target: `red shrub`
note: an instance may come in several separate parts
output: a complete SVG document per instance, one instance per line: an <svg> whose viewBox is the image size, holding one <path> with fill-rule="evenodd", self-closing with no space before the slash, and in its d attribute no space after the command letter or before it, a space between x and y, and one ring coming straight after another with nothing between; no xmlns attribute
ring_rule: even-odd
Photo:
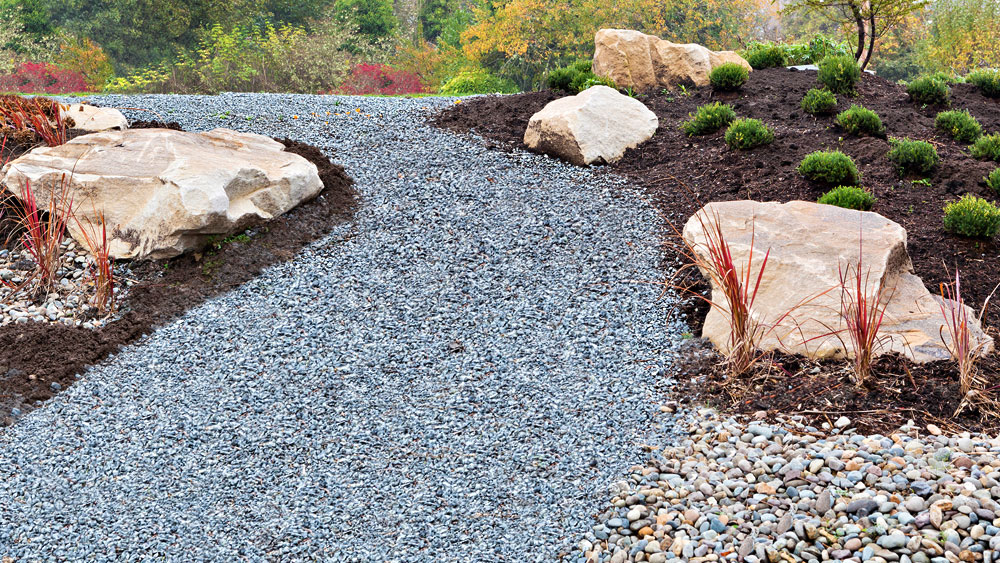
<svg viewBox="0 0 1000 563"><path fill-rule="evenodd" d="M395 69L387 65L377 64L358 64L352 69L350 74L338 90L338 94L357 95L377 94L384 95L397 95L423 93L427 91L416 74L405 71Z"/></svg>
<svg viewBox="0 0 1000 563"><path fill-rule="evenodd" d="M0 92L42 93L56 94L86 91L88 88L83 76L76 72L61 69L50 63L36 62L27 62L22 64L11 74L0 76Z"/></svg>

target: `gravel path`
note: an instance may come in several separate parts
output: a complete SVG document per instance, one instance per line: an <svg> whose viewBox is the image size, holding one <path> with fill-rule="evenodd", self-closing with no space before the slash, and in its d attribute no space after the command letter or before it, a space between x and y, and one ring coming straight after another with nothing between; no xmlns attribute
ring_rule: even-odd
<svg viewBox="0 0 1000 563"><path fill-rule="evenodd" d="M0 554L17 560L54 559L140 560L551 561L571 551L605 501L607 486L646 457L640 445L657 430L657 412L669 386L662 374L681 330L668 326L669 303L659 298L659 286L628 282L660 279L656 214L610 177L529 154L504 154L422 124L425 115L452 100L225 95L218 97L105 97L96 100L103 105L150 108L192 130L221 126L295 138L332 150L356 181L365 201L355 224L344 227L252 282L198 308L87 372L77 384L0 435Z"/></svg>

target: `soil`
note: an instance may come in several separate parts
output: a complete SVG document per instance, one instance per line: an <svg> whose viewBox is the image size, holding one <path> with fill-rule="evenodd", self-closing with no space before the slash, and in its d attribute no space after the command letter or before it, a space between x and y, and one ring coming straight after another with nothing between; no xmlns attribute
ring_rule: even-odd
<svg viewBox="0 0 1000 563"><path fill-rule="evenodd" d="M678 229L705 202L743 199L767 201L815 200L830 187L806 181L794 169L806 154L818 150L841 150L853 158L862 174L862 184L878 198L873 210L901 224L908 231L908 249L916 271L933 294L951 278L956 267L961 271L963 298L978 308L1000 282L1000 248L995 240L971 239L946 232L942 226L943 205L967 193L994 201L998 199L982 179L999 164L972 159L966 146L935 130L934 119L942 107L923 107L910 101L904 87L866 73L859 85L857 97L838 96L838 112L856 103L879 113L889 135L929 141L935 145L942 161L924 186L900 177L886 156L890 148L886 138L848 136L834 124L834 115L813 117L798 106L807 90L818 86L815 72L780 68L754 71L740 92L720 94L706 88L648 93L638 97L660 118L656 136L606 168L635 182L661 214ZM747 386L729 408L741 412L796 412L825 421L826 414L810 414L806 411L869 413L903 412L918 421L943 420L962 428L1000 429L1000 419L982 420L977 412L951 417L958 405L956 372L949 362L917 365L898 358L883 358L877 367L879 390L860 390L847 383L843 363L809 365L806 375L798 373L802 358L781 357L763 368L761 385ZM508 150L527 149L522 140L529 117L565 92L542 91L509 96L482 97L451 107L435 118L436 125L458 132L472 132L484 138L489 145ZM738 116L759 118L775 130L774 144L748 151L729 150L723 139L724 131L700 137L688 137L678 128L698 106L717 100L733 105ZM1000 100L985 97L971 84L952 85L950 109L966 109L981 122L984 132L1000 131ZM719 357L713 354L694 354L680 370L712 379L718 375ZM698 333L707 308L691 299L682 311ZM1000 327L1000 295L989 303L984 321L987 327ZM897 428L901 415L868 418L871 430ZM1000 373L1000 363L995 353L981 363L986 373ZM692 388L708 400L719 389L697 385ZM668 256L668 268L680 258Z"/></svg>
<svg viewBox="0 0 1000 563"><path fill-rule="evenodd" d="M56 383L60 391L68 388L83 370L207 299L225 292L259 275L264 268L290 259L304 246L330 232L334 226L351 220L359 203L359 197L343 168L333 163L316 147L288 139L276 139L286 145L286 150L304 157L318 166L324 188L318 196L275 219L247 230L250 236L212 244L202 252L162 261L138 261L131 264L131 277L137 281L129 289L116 319L97 330L38 323L0 327L0 426L12 424L11 408L26 412L57 393L52 384ZM163 126L155 122L132 124L140 126ZM0 230L0 245L7 238Z"/></svg>

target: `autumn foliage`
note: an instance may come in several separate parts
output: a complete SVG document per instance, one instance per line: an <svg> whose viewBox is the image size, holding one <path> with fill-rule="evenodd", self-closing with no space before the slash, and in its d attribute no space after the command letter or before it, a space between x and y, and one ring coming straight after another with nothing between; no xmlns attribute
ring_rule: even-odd
<svg viewBox="0 0 1000 563"><path fill-rule="evenodd" d="M358 64L352 68L349 75L336 93L351 95L398 95L423 93L427 91L416 74L395 69L388 65L376 64Z"/></svg>
<svg viewBox="0 0 1000 563"><path fill-rule="evenodd" d="M21 64L11 73L0 77L0 92L36 93L57 94L78 92L87 90L87 85L82 75L74 71L61 69L52 63L34 62L26 62Z"/></svg>
<svg viewBox="0 0 1000 563"><path fill-rule="evenodd" d="M515 69L519 85L526 89L538 84L545 72L593 55L593 42L596 31L602 28L620 28L635 29L673 41L685 43L695 42L714 49L736 49L752 37L762 25L770 4L764 0L636 0L625 2L607 2L602 0L511 0L498 7L484 4L475 10L476 22L461 35L464 52L472 60L486 62L498 56L505 57L508 68Z"/></svg>
<svg viewBox="0 0 1000 563"><path fill-rule="evenodd" d="M79 74L86 84L88 91L100 91L114 74L111 62L102 47L87 37L83 39L70 39L63 42L60 46L60 51L56 58L59 68Z"/></svg>

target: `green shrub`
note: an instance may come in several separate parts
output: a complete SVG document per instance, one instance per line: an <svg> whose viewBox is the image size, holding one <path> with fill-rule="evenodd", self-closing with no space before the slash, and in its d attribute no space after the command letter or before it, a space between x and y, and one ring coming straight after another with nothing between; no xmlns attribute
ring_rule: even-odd
<svg viewBox="0 0 1000 563"><path fill-rule="evenodd" d="M753 46L746 50L743 55L745 60L756 70L776 67L785 66L787 57L784 49L781 45L766 43L761 43Z"/></svg>
<svg viewBox="0 0 1000 563"><path fill-rule="evenodd" d="M855 59L848 55L834 55L824 58L818 65L818 80L834 93L843 94L852 94L860 77L860 69Z"/></svg>
<svg viewBox="0 0 1000 563"><path fill-rule="evenodd" d="M989 97L1000 97L1000 70L996 69L979 69L969 73L966 77L966 81L973 84L981 90L983 94Z"/></svg>
<svg viewBox="0 0 1000 563"><path fill-rule="evenodd" d="M179 52L174 61L137 69L134 73L109 80L104 90L113 93L171 93L180 94L232 92L295 92L312 94L338 89L349 77L355 60L377 61L385 58L385 46L379 43L371 43L348 23L336 18L314 21L309 31L301 27L283 25L278 27L268 24L249 28L227 27L217 24L200 30L195 48Z"/></svg>
<svg viewBox="0 0 1000 563"><path fill-rule="evenodd" d="M698 107L694 113L689 115L690 119L682 124L682 130L689 136L702 135L714 132L727 125L737 117L731 105L715 102Z"/></svg>
<svg viewBox="0 0 1000 563"><path fill-rule="evenodd" d="M875 201L874 195L860 187L854 186L839 186L822 195L818 200L818 203L832 205L844 208L858 210L867 211L871 209Z"/></svg>
<svg viewBox="0 0 1000 563"><path fill-rule="evenodd" d="M838 54L849 55L855 51L846 42L838 42L818 34L807 43L781 43L763 42L752 40L740 54L756 69L779 66L813 64L830 55Z"/></svg>
<svg viewBox="0 0 1000 563"><path fill-rule="evenodd" d="M1000 210L993 204L983 199L967 194L958 201L949 203L945 206L943 222L946 230L965 236L986 238L993 237L1000 229Z"/></svg>
<svg viewBox="0 0 1000 563"><path fill-rule="evenodd" d="M929 105L947 105L949 100L950 90L948 86L944 81L937 78L929 77L920 77L909 83L907 87L907 92L913 101L920 104Z"/></svg>
<svg viewBox="0 0 1000 563"><path fill-rule="evenodd" d="M979 137L969 149L973 157L983 160L990 160L1000 162L1000 132Z"/></svg>
<svg viewBox="0 0 1000 563"><path fill-rule="evenodd" d="M990 188L996 193L1000 196L1000 168L997 168L984 178L984 180L989 188Z"/></svg>
<svg viewBox="0 0 1000 563"><path fill-rule="evenodd" d="M936 149L929 142L909 139L899 139L895 138L889 140L892 147L887 157L895 164L901 176L911 173L926 175L937 166L939 159Z"/></svg>
<svg viewBox="0 0 1000 563"><path fill-rule="evenodd" d="M855 50L848 43L835 41L821 34L817 34L806 44L790 44L786 45L787 60L789 64L815 64L827 57L833 55L840 55L851 56Z"/></svg>
<svg viewBox="0 0 1000 563"><path fill-rule="evenodd" d="M959 84L965 82L964 78L955 74L942 71L939 71L922 76L942 81L947 84Z"/></svg>
<svg viewBox="0 0 1000 563"><path fill-rule="evenodd" d="M571 84L571 91L578 93L583 91L595 85L602 85L617 89L616 85L612 79L608 77L600 77L588 71L579 73Z"/></svg>
<svg viewBox="0 0 1000 563"><path fill-rule="evenodd" d="M547 85L550 89L557 90L570 91L570 85L579 73L571 68L560 68L549 72L546 78Z"/></svg>
<svg viewBox="0 0 1000 563"><path fill-rule="evenodd" d="M774 139L773 131L760 121L756 119L737 119L730 124L725 134L725 141L732 149L749 149L760 146L770 144Z"/></svg>
<svg viewBox="0 0 1000 563"><path fill-rule="evenodd" d="M714 89L724 91L733 91L738 89L749 79L749 73L746 68L737 63L724 63L712 69L709 75L709 79L711 84Z"/></svg>
<svg viewBox="0 0 1000 563"><path fill-rule="evenodd" d="M849 109L844 111L837 115L835 122L847 133L853 135L858 135L867 134L873 136L881 136L885 133L885 128L879 116L873 111L858 105L852 105Z"/></svg>
<svg viewBox="0 0 1000 563"><path fill-rule="evenodd" d="M982 133L982 129L980 123L966 110L951 110L938 113L935 122L936 128L946 133L957 141L965 143L971 143L977 139Z"/></svg>
<svg viewBox="0 0 1000 563"><path fill-rule="evenodd" d="M809 180L825 183L831 185L858 185L860 181L860 175L853 160L845 154L839 151L816 151L806 156L796 170Z"/></svg>
<svg viewBox="0 0 1000 563"><path fill-rule="evenodd" d="M594 85L605 85L616 89L616 85L610 78L597 76L591 70L593 61L582 59L569 66L551 71L546 77L546 83L550 89L561 90L575 94L580 92Z"/></svg>
<svg viewBox="0 0 1000 563"><path fill-rule="evenodd" d="M818 89L814 88L809 90L801 101L801 107L806 112L815 115L821 115L833 113L836 109L837 101L833 93L825 89Z"/></svg>
<svg viewBox="0 0 1000 563"><path fill-rule="evenodd" d="M511 81L494 76L484 69L469 69L462 71L441 86L440 94L450 96L477 94L508 93L514 93L518 91L517 86Z"/></svg>

